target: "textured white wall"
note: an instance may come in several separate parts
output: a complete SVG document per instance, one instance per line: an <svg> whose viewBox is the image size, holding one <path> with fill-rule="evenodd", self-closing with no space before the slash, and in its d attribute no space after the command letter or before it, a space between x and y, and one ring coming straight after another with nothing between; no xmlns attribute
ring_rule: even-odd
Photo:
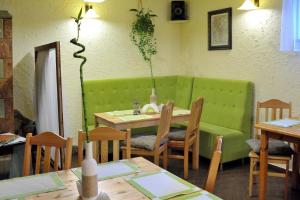
<svg viewBox="0 0 300 200"><path fill-rule="evenodd" d="M79 78L79 67L80 61L72 57L73 52L77 49L68 41L76 34L76 26L70 16L76 16L80 8L83 4L83 0L0 0L0 9L9 11L13 16L13 46L14 68L14 86L15 108L21 110L27 117L34 118L34 112L33 88L34 84L33 78L34 68L34 47L55 41L61 41L63 99L64 108L65 135L77 135L77 130L81 128L81 102ZM144 62L137 49L131 42L129 36L130 26L134 18L134 14L129 12L129 8L137 8L137 0L108 0L100 4L94 4L95 9L101 17L100 19L87 21L83 22L81 34L81 42L86 45L86 55L88 59L84 74L86 79L96 79L124 77L149 76L149 68ZM180 36L181 32L180 25L169 23L168 19L169 7L169 0L144 0L144 7L150 7L158 16L155 20L157 33L156 34L158 41L158 52L153 61L155 75L186 74L185 68L182 68Z"/></svg>
<svg viewBox="0 0 300 200"><path fill-rule="evenodd" d="M294 115L300 115L300 53L284 53L279 51L280 37L281 0L261 0L261 9L247 12L236 10L245 0L229 0L225 1L215 0L189 0L190 16L190 21L183 26L183 37L185 65L190 67L190 74L197 76L218 77L222 78L251 80L255 85L255 90L256 100L264 100L272 98L278 98L287 101L291 101L293 104ZM233 50L212 51L208 51L208 45L207 12L214 10L220 9L232 6L233 10Z"/></svg>
<svg viewBox="0 0 300 200"><path fill-rule="evenodd" d="M186 74L190 75L250 80L255 82L256 100L262 100L272 98L277 98L293 102L295 116L300 114L300 55L293 53L283 53L279 51L281 0L261 1L262 9L254 11L246 12L235 10L244 0L188 0L190 21L184 24L174 24L168 22L169 8L169 0L144 0L145 7L149 7L159 16L156 20L159 53L154 60L154 68L156 75ZM69 16L75 16L83 4L81 0L0 0L0 9L9 10L13 16L14 80L15 107L29 117L33 118L33 76L34 68L33 47L54 41L61 41L62 64L65 130L67 135L76 135L77 130L81 127L81 103L79 79L79 61L73 58L72 54L76 48L68 42L75 34L76 26ZM99 20L86 21L82 28L82 42L86 44L88 61L85 70L85 78L90 79L98 79L119 77L148 76L149 72L137 50L131 43L129 38L130 24L134 18L128 10L137 6L137 0L108 0L104 3L95 5L95 9L101 16ZM224 51L207 51L207 11L233 6L233 49Z"/></svg>

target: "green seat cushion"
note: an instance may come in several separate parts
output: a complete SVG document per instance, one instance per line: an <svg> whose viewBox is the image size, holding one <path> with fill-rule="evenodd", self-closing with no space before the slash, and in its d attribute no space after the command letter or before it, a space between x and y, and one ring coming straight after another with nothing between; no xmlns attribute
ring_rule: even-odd
<svg viewBox="0 0 300 200"><path fill-rule="evenodd" d="M233 129L227 128L220 126L203 122L201 122L200 125L200 130L206 132L210 133L216 136L223 136L238 135L242 135L244 134L240 131Z"/></svg>
<svg viewBox="0 0 300 200"><path fill-rule="evenodd" d="M233 129L223 127L212 124L201 122L200 125L200 155L201 155L207 158L211 158L214 148L216 136L223 136L222 157L221 162L223 163L238 159L245 157L247 157L249 150L248 146L246 144L245 146L246 139L245 135L243 132Z"/></svg>

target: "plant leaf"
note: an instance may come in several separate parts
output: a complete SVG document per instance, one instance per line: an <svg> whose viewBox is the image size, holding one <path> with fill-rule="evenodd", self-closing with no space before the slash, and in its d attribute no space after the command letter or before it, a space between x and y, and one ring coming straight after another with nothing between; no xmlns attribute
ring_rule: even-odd
<svg viewBox="0 0 300 200"><path fill-rule="evenodd" d="M80 19L82 14L82 8L81 8L78 14L78 17L76 18Z"/></svg>

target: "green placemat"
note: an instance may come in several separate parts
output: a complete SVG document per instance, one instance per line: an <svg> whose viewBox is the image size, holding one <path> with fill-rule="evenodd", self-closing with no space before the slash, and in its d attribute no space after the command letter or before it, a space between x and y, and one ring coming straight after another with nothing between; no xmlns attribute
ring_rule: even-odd
<svg viewBox="0 0 300 200"><path fill-rule="evenodd" d="M175 198L172 200L222 200L222 199L204 190L202 190L202 191L186 195Z"/></svg>
<svg viewBox="0 0 300 200"><path fill-rule="evenodd" d="M149 198L153 200L162 200L167 199L181 195L188 194L195 192L200 190L201 189L184 180L166 171L163 170L160 172L145 174L133 177L128 179L128 182Z"/></svg>
<svg viewBox="0 0 300 200"><path fill-rule="evenodd" d="M177 110L173 110L173 116L182 115L190 114L190 111L189 110L179 109Z"/></svg>
<svg viewBox="0 0 300 200"><path fill-rule="evenodd" d="M140 120L149 119L153 118L149 115L131 115L127 116L117 117L123 121L131 121Z"/></svg>
<svg viewBox="0 0 300 200"><path fill-rule="evenodd" d="M120 110L122 111L118 111L106 112L106 114L113 116L120 116L129 115L133 115L133 110Z"/></svg>
<svg viewBox="0 0 300 200"><path fill-rule="evenodd" d="M131 163L127 160L121 160L119 161L115 161L106 163L98 164L97 167L97 177L98 181L103 180L110 179L118 177L124 176L135 173L140 171L138 167L135 164ZM73 168L72 171L80 180L81 178L81 168Z"/></svg>
<svg viewBox="0 0 300 200"><path fill-rule="evenodd" d="M64 189L65 189L64 183L62 181L57 174L58 173L48 173L44 174L17 178L0 181L0 200L11 199L22 199L27 196L43 193L48 192Z"/></svg>

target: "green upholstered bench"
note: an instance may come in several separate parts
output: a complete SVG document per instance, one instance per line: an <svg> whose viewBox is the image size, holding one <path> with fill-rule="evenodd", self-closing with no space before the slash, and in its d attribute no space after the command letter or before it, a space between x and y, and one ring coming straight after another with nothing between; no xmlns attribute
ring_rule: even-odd
<svg viewBox="0 0 300 200"><path fill-rule="evenodd" d="M204 105L200 125L200 155L210 159L214 148L214 142L217 135L223 136L223 142L221 163L223 163L242 158L247 157L250 149L245 145L245 141L251 137L252 129L253 103L253 87L252 83L248 81L228 80L204 78L195 78L194 80L192 96L192 100L200 96L204 98Z"/></svg>
<svg viewBox="0 0 300 200"><path fill-rule="evenodd" d="M204 97L204 106L200 126L200 155L211 159L214 143L216 135L222 135L224 140L222 159L222 163L246 157L248 156L248 148L245 142L250 137L252 128L253 94L253 87L251 83L246 81L240 81L204 78L198 78L179 76L156 77L158 103L165 103L169 100L174 100L176 106L188 109L192 100L199 96ZM150 78L128 78L124 79L94 80L88 80L84 82L84 86L86 98L87 120L89 129L94 128L94 118L93 114L97 112L104 112L116 110L132 109L133 101L136 100L143 104L148 103L151 90L151 82ZM153 132L154 128L133 130L133 134L137 134L141 132Z"/></svg>
<svg viewBox="0 0 300 200"><path fill-rule="evenodd" d="M149 97L151 93L151 79L146 77L144 78L127 78L119 79L97 80L88 80L84 82L84 87L86 103L87 119L87 123L90 131L94 126L94 113L99 112L106 112L116 110L132 109L134 101L138 101L142 104L149 103ZM166 77L157 77L156 80L158 103L165 103L169 100L174 100L177 106L188 109L191 101L191 94L193 83L193 77L173 76L168 76ZM143 128L141 132L149 132L153 131L153 128L147 129ZM133 134L141 131L137 130L133 130Z"/></svg>

